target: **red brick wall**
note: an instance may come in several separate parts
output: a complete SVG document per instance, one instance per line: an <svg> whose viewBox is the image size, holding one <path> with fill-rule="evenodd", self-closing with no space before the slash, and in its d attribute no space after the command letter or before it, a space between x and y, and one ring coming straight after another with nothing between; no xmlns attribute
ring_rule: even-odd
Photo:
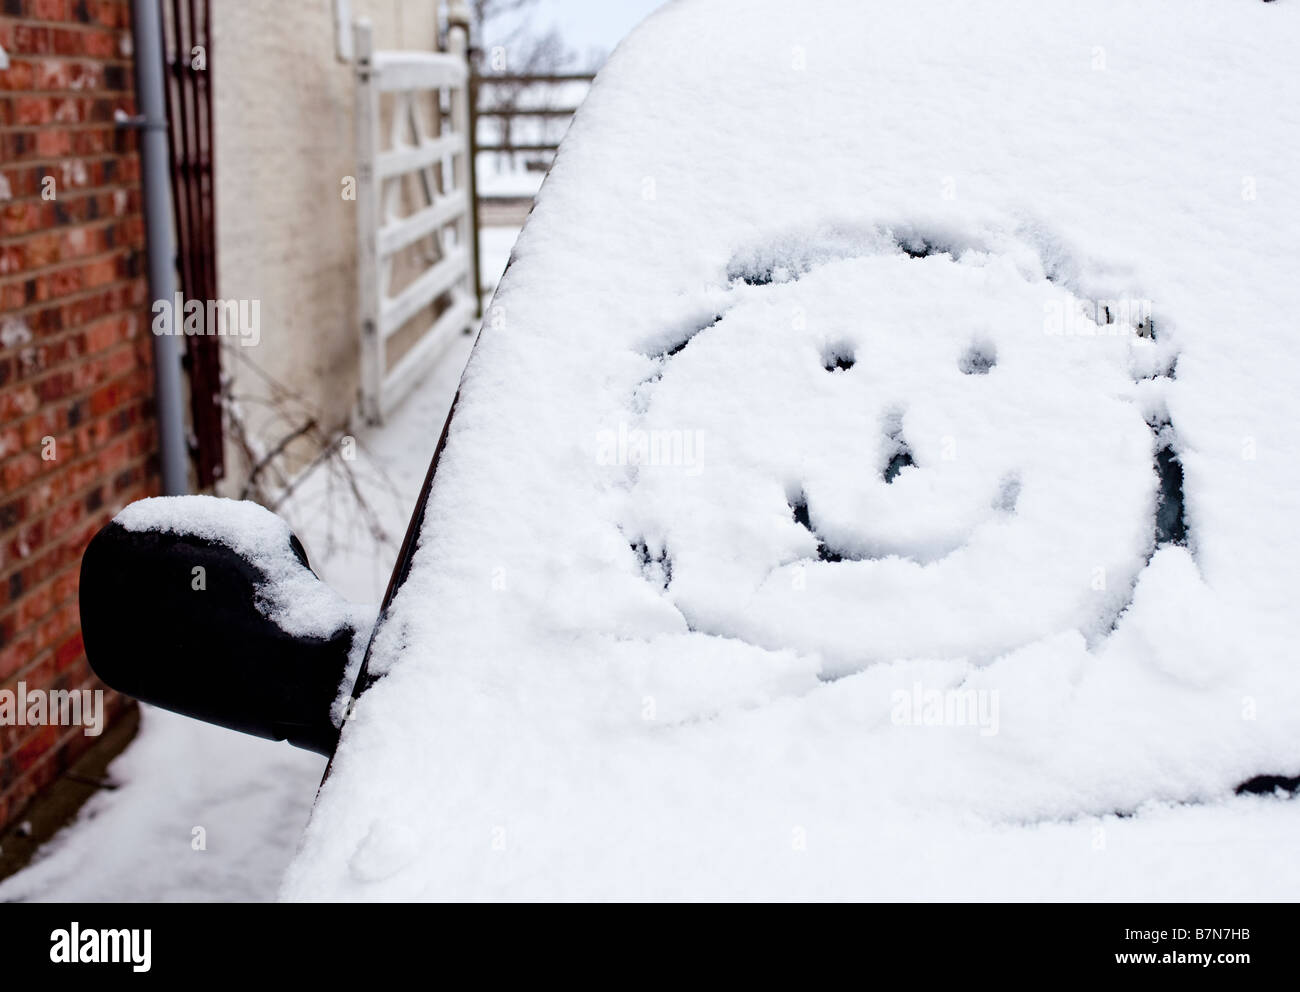
<svg viewBox="0 0 1300 992"><path fill-rule="evenodd" d="M127 0L0 0L0 43L9 55L10 68L0 72L0 688L101 688L87 666L78 626L77 586L80 555L91 535L127 502L156 492L155 437L138 157L134 132L114 126L115 110L135 113ZM16 818L28 801L92 742L80 728L0 726L0 827ZM109 692L104 706L115 717L128 704Z"/></svg>

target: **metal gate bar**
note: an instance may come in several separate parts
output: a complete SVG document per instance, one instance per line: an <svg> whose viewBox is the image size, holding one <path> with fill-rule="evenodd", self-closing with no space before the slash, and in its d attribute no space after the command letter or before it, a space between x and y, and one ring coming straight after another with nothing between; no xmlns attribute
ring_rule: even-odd
<svg viewBox="0 0 1300 992"><path fill-rule="evenodd" d="M209 0L162 0L167 66L166 96L180 290L186 299L205 301L217 299L214 202L211 26ZM205 335L185 337L185 367L189 378L192 432L191 450L198 488L207 489L224 474L224 452L219 337Z"/></svg>

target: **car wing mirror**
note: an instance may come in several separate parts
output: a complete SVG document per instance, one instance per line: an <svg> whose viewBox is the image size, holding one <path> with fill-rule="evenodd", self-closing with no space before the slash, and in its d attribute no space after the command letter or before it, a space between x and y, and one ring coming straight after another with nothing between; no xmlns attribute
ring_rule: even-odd
<svg viewBox="0 0 1300 992"><path fill-rule="evenodd" d="M80 582L81 624L87 657L97 676L110 687L148 703L221 726L331 755L339 737L341 691L355 673L371 629L354 608L320 581L311 569L302 545L282 519L256 504L204 496L146 499L130 505L93 538L83 555Z"/></svg>

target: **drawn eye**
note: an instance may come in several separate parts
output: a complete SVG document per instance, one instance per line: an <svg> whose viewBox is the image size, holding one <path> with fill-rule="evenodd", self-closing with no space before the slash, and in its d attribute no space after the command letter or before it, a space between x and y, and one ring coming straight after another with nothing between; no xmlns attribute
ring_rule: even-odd
<svg viewBox="0 0 1300 992"><path fill-rule="evenodd" d="M830 346L823 350L822 360L824 369L829 372L840 372L849 370L856 364L855 351L851 344L841 342Z"/></svg>
<svg viewBox="0 0 1300 992"><path fill-rule="evenodd" d="M968 375L987 375L997 364L996 348L988 343L974 343L964 352L959 361L959 368L962 373Z"/></svg>

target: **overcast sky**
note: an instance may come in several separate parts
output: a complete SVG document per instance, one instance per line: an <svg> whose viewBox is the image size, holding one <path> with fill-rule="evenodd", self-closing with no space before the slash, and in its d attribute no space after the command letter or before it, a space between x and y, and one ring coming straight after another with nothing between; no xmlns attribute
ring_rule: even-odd
<svg viewBox="0 0 1300 992"><path fill-rule="evenodd" d="M594 47L601 48L607 53L649 13L667 0L539 0L531 9L530 22L537 33L543 33L553 25L559 29L569 45L583 53Z"/></svg>

